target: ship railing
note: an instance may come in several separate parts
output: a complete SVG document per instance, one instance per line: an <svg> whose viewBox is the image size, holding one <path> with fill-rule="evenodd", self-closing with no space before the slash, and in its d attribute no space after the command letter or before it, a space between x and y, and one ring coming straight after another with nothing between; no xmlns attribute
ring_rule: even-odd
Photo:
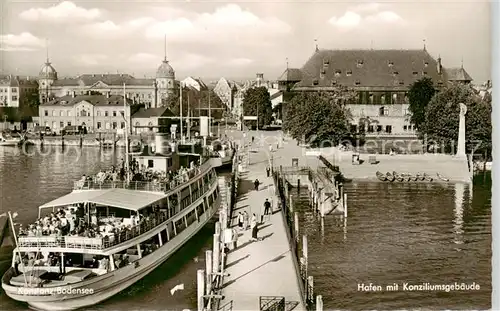
<svg viewBox="0 0 500 311"><path fill-rule="evenodd" d="M66 236L62 237L54 236L26 236L28 237L20 236L18 240L18 245L21 247L56 247L78 249L88 249L101 250L121 243L134 238L154 228L164 222L168 219L168 214L165 212L158 212L157 214L151 215L139 224L129 228L123 229L117 234L112 234L102 237L98 237Z"/></svg>
<svg viewBox="0 0 500 311"><path fill-rule="evenodd" d="M102 190L118 188L123 189L144 191L159 192L165 192L175 188L181 184L190 180L198 175L202 170L198 167L187 173L188 178L186 179L183 175L179 175L175 176L172 180L168 182L148 181L133 181L129 182L123 181L102 181L86 180L84 181L80 180L74 182L73 190Z"/></svg>

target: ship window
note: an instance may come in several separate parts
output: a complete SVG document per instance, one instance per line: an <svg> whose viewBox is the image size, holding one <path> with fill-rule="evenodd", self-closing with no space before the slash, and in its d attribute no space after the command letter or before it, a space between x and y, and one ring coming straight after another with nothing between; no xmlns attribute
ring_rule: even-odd
<svg viewBox="0 0 500 311"><path fill-rule="evenodd" d="M148 159L148 168L153 168L154 166L154 160L150 159L149 161Z"/></svg>
<svg viewBox="0 0 500 311"><path fill-rule="evenodd" d="M175 222L175 227L177 235L183 231L183 230L187 228L186 227L185 222L183 218L180 219Z"/></svg>

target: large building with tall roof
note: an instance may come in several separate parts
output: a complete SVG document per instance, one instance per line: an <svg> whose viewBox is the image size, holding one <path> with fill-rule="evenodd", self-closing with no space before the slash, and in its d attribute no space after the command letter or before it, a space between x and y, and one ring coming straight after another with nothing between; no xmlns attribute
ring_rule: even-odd
<svg viewBox="0 0 500 311"><path fill-rule="evenodd" d="M357 102L348 105L353 117L351 128L364 131L369 135L399 135L414 136L416 128L413 124L409 123L409 109L408 92L412 83L422 78L427 77L432 79L437 90L449 82L471 83L472 79L463 67L455 69L447 69L442 66L440 57L434 59L425 49L417 50L322 50L317 49L302 68L287 68L278 80L279 88L285 93L284 102L295 92L304 91L333 91L343 86L357 92Z"/></svg>
<svg viewBox="0 0 500 311"><path fill-rule="evenodd" d="M124 84L126 87L126 97L136 104L143 104L147 107L160 107L166 100L170 96L178 90L179 82L175 80L175 72L166 57L157 69L155 78L137 78L131 75L118 73L114 74L83 74L76 77L68 78L60 78L56 70L47 57L47 59L40 71L38 80L39 86L40 103L44 103L58 97L70 95L90 95L94 94L111 95L123 95Z"/></svg>

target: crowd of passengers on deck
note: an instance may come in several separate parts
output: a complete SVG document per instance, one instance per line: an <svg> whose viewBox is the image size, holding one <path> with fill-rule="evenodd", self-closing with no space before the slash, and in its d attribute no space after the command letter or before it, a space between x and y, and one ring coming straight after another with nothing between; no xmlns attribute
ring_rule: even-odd
<svg viewBox="0 0 500 311"><path fill-rule="evenodd" d="M199 161L192 161L189 168L182 167L176 171L171 170L167 171L152 170L152 169L140 164L135 160L130 163L130 174L132 182L133 181L159 183L170 183L172 187L184 182L186 182L200 172ZM126 176L125 166L122 162L122 168L119 170L114 166L107 170L100 170L96 175L92 176L83 175L81 179L78 182L78 188L83 188L86 184L86 182L91 182L98 185L101 185L107 182L113 182L124 181Z"/></svg>
<svg viewBox="0 0 500 311"><path fill-rule="evenodd" d="M123 218L111 216L98 218L94 212L90 217L89 223L83 213L83 205L77 208L71 207L60 208L55 212L38 219L27 228L20 227L19 232L20 237L30 237L53 236L57 237L70 236L74 236L90 238L103 238L111 243L120 241L123 237L124 240L135 235L138 227L143 224L157 224L161 217L160 207L156 204L149 213L145 210L138 215L131 215L130 218Z"/></svg>

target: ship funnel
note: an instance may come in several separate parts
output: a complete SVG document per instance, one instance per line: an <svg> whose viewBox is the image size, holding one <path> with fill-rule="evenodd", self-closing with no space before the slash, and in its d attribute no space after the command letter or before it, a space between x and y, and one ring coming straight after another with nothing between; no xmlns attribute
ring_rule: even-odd
<svg viewBox="0 0 500 311"><path fill-rule="evenodd" d="M155 149L155 153L164 154L164 155L168 154L172 151L170 143L168 140L169 135L167 134L160 133L156 133L155 138L155 143L154 145Z"/></svg>

